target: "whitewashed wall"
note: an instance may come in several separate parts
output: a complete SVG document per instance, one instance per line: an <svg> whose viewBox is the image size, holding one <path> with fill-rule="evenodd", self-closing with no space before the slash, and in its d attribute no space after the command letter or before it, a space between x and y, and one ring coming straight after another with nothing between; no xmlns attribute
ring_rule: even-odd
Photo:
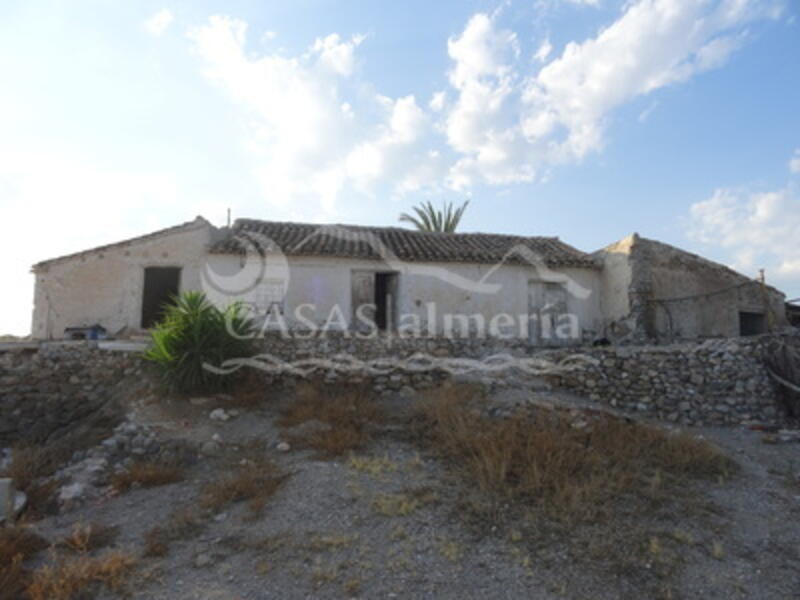
<svg viewBox="0 0 800 600"><path fill-rule="evenodd" d="M600 272L594 269L572 268L542 273L529 266L505 265L498 268L483 282L489 286L496 285L496 289L470 290L436 276L444 272L463 281L478 282L488 274L492 266L457 263L412 263L392 268L377 261L335 258L307 257L291 257L288 261L288 281L284 304L284 318L290 327L304 326L295 317L295 309L302 304L313 304L316 310L306 309L302 314L319 325L325 323L337 305L349 328L353 312L351 274L356 270L398 271L397 315L416 315L427 327L430 303L435 304L437 316L433 329L435 334L443 333L443 317L445 313L482 315L487 323L498 313L520 316L528 314L528 280L563 281L568 277L588 291L588 297L569 296L566 309L577 316L582 329L588 337L602 331L603 321L599 291ZM237 273L243 275L249 268L241 257L229 255L210 255L208 267L221 288L242 289L247 276L237 277ZM206 290L216 303L223 305L235 299L263 305L263 292L259 300L257 288L226 295L212 289ZM270 267L266 278L272 278L284 270Z"/></svg>
<svg viewBox="0 0 800 600"><path fill-rule="evenodd" d="M140 327L145 267L159 266L182 267L180 290L201 289L201 272L205 262L206 248L211 239L212 227L203 221L195 225L153 238L57 261L37 269L35 276L35 286L32 334L35 339L61 339L66 327L100 324L113 334L125 327L136 329Z"/></svg>

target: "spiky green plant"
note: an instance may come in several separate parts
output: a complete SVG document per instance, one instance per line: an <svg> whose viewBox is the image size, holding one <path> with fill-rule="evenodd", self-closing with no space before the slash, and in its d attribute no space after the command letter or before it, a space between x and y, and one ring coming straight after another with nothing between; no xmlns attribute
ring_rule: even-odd
<svg viewBox="0 0 800 600"><path fill-rule="evenodd" d="M145 359L154 363L158 368L165 383L171 390L183 393L215 391L229 387L233 379L232 375L218 375L203 367L206 363L217 367L226 360L234 358L245 358L252 355L253 343L248 337L254 332L253 320L248 318L241 303L235 303L222 310L213 305L202 292L188 291L174 298L172 303L165 308L164 315L151 333L152 344L144 353Z"/></svg>
<svg viewBox="0 0 800 600"><path fill-rule="evenodd" d="M470 201L465 201L460 207L454 208L452 203L446 203L441 210L434 208L430 200L412 208L416 216L406 213L402 213L398 219L402 222L408 222L413 224L419 231L434 232L446 232L450 233L455 232Z"/></svg>

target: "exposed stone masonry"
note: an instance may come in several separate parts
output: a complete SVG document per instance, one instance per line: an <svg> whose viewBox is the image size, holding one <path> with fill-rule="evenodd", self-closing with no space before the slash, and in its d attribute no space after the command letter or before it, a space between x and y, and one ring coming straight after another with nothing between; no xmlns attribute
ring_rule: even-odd
<svg viewBox="0 0 800 600"><path fill-rule="evenodd" d="M771 336L719 340L668 346L637 346L568 348L536 351L519 342L473 339L359 339L333 335L323 339L285 339L276 334L263 341L268 353L290 364L314 358L347 355L361 359L407 357L420 352L440 360L457 357L479 359L500 353L558 361L577 353L594 360L576 371L544 378L551 386L566 389L623 411L689 425L736 424L744 422L781 423L785 414L777 399L776 389L762 361ZM113 401L125 393L135 393L136 385L145 385L147 369L136 353L105 351L85 343L68 345L44 344L36 351L0 351L0 447L21 442L48 443L95 425L115 424L124 418ZM448 376L444 371L413 372L393 371L377 375L327 370L320 374L329 382L367 380L378 393L417 390L431 387ZM530 379L513 369L480 375L486 381L501 387L528 385ZM278 384L292 375L265 376L265 384Z"/></svg>

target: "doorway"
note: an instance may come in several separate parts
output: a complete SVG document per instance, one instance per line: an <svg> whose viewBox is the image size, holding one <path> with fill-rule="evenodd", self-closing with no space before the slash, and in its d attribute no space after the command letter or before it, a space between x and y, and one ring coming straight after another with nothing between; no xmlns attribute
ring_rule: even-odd
<svg viewBox="0 0 800 600"><path fill-rule="evenodd" d="M380 272L356 270L352 272L351 278L352 292L352 327L357 330L364 331L374 328L380 331L387 331L393 329L396 323L395 313L398 283L398 275L394 272Z"/></svg>
<svg viewBox="0 0 800 600"><path fill-rule="evenodd" d="M528 335L530 344L538 346L558 346L570 343L569 339L560 339L558 328L563 316L567 314L567 290L561 283L531 280L528 284L529 330Z"/></svg>
<svg viewBox="0 0 800 600"><path fill-rule="evenodd" d="M748 312L739 312L740 336L747 336L758 335L767 332L766 321L765 313Z"/></svg>
<svg viewBox="0 0 800 600"><path fill-rule="evenodd" d="M181 269L180 267L146 267L144 273L144 282L142 302L141 328L148 329L156 325L161 319L165 306L179 293Z"/></svg>
<svg viewBox="0 0 800 600"><path fill-rule="evenodd" d="M396 288L397 274L389 272L380 272L375 274L375 292L374 301L376 309L375 318L375 324L380 331L386 331L391 329L395 326L394 304L396 296Z"/></svg>

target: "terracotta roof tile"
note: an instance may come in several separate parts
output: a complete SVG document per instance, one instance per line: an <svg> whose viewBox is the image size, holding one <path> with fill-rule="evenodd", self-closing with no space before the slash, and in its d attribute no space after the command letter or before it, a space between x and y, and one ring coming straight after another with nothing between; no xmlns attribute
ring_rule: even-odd
<svg viewBox="0 0 800 600"><path fill-rule="evenodd" d="M210 252L217 254L243 254L250 244L262 250L273 242L285 254L291 256L328 256L379 260L388 254L409 262L457 262L491 264L502 262L523 263L528 262L518 251L525 248L542 259L549 266L567 266L599 268L599 261L554 237L528 237L498 234L472 233L429 233L393 227L372 227L341 225L323 225L239 219L234 224L227 236L210 247Z"/></svg>

